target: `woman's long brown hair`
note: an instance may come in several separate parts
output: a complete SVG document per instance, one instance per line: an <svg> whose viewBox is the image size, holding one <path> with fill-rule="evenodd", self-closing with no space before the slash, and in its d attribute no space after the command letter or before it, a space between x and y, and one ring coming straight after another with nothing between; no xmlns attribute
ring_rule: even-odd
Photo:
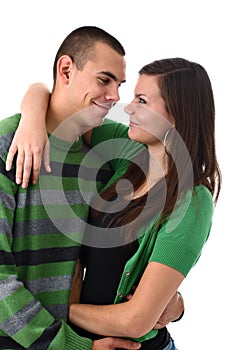
<svg viewBox="0 0 233 350"><path fill-rule="evenodd" d="M175 131L180 137L188 152L191 163L191 170L183 154L183 147L179 147L179 143L171 131L168 137L169 149L173 150L172 155L168 151L168 170L164 180L166 181L166 190L163 183L159 181L150 192L142 197L131 201L125 209L121 211L112 218L111 225L116 226L127 227L127 237L135 236L142 225L160 214L159 224L172 213L179 194L183 193L197 185L202 184L208 188L216 204L221 186L221 175L216 156L215 143L215 111L214 98L211 83L207 73L201 65L181 58L172 58L155 61L145 66L140 70L139 74L159 77L158 82L162 98L164 99L167 111L175 120ZM146 148L139 156L141 167L132 162L123 178L128 179L136 191L145 181L148 165L148 152ZM102 197L110 202L117 197L115 182L102 193ZM98 211L92 211L93 216L98 215ZM101 208L98 210L107 212L107 208ZM177 163L179 163L179 171L177 171ZM192 183L190 186L190 177L192 177ZM148 194L150 198L148 202ZM140 221L136 220L140 217Z"/></svg>

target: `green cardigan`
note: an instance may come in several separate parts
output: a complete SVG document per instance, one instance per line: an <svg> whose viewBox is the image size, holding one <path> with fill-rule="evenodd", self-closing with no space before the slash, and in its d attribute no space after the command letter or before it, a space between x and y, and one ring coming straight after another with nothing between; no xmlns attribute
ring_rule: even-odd
<svg viewBox="0 0 233 350"><path fill-rule="evenodd" d="M169 266L179 271L186 277L190 270L195 265L201 254L202 249L209 235L211 227L213 211L213 201L212 196L208 189L202 185L198 185L192 190L188 191L169 218L165 219L160 228L156 230L157 217L144 228L139 237L139 248L133 257L126 263L114 302L119 304L130 291L132 286L138 283L148 263L152 261L161 263ZM132 142L124 141L127 136L127 126L108 120L107 119L101 129L94 129L91 144L103 157L107 157L109 162L115 170L115 174L110 182L117 180L126 170L127 164L124 159L126 156L128 163L134 155L132 148L134 148L136 153L143 147L135 143L135 147L133 147ZM147 340L157 335L158 330L153 330L138 340L139 341ZM122 158L117 159L120 153L124 154ZM111 146L111 138L114 139Z"/></svg>

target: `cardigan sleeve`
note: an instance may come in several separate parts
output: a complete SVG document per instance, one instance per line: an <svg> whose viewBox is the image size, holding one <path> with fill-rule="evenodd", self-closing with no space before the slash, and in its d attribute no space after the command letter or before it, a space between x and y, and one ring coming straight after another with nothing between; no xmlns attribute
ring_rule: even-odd
<svg viewBox="0 0 233 350"><path fill-rule="evenodd" d="M127 167L129 163L137 154L141 152L144 146L141 144L128 138L128 127L123 124L109 119L105 119L104 123L101 127L93 129L91 140L91 147L105 159L110 165L113 170L120 172L120 175L122 175Z"/></svg>
<svg viewBox="0 0 233 350"><path fill-rule="evenodd" d="M162 224L157 236L153 250L149 261L155 261L170 266L180 271L185 277L196 263L201 255L202 249L208 238L210 233L213 213L213 199L208 189L202 185L200 185L195 188L193 192L190 191L181 202L167 220Z"/></svg>

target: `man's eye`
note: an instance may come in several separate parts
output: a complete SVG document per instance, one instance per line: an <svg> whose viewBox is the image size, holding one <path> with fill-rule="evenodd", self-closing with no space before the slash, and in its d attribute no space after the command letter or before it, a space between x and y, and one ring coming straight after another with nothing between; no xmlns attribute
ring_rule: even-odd
<svg viewBox="0 0 233 350"><path fill-rule="evenodd" d="M99 81L103 84L108 84L109 83L109 79L105 78L99 78Z"/></svg>

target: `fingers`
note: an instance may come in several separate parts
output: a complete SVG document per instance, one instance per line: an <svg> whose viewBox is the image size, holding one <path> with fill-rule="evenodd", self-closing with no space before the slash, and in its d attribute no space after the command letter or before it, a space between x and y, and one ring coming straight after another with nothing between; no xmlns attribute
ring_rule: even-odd
<svg viewBox="0 0 233 350"><path fill-rule="evenodd" d="M159 322L155 324L154 329L158 329L157 330L164 328L166 325L166 324Z"/></svg>
<svg viewBox="0 0 233 350"><path fill-rule="evenodd" d="M43 163L45 170L49 173L51 173L50 160L50 145L49 141L47 141L45 146L44 149L40 148L36 149L34 149L33 158L32 177L32 184L36 184L38 180L40 172L41 166L41 161L43 157ZM26 172L25 175L25 180L29 180L28 176L28 172Z"/></svg>
<svg viewBox="0 0 233 350"><path fill-rule="evenodd" d="M160 318L153 328L158 329L164 328L166 326L172 321L173 321L173 316L168 314L169 313L164 312L161 316Z"/></svg>
<svg viewBox="0 0 233 350"><path fill-rule="evenodd" d="M26 157L24 151L25 150L20 149L15 143L11 143L13 144L10 146L6 161L6 169L7 171L11 170L13 163L14 158L17 152L16 167L16 169L15 180L17 184L21 184L22 182L22 187L25 188L27 187L30 175L32 163L32 154L28 151Z"/></svg>
<svg viewBox="0 0 233 350"><path fill-rule="evenodd" d="M34 186L38 181L41 167L41 161L43 156L43 161L45 169L49 174L51 172L50 163L50 151L49 142L47 142L47 145L44 150L40 148L36 149L34 149L34 152L27 151L27 155L24 160L23 174L22 187L25 188L27 187L30 180L30 174L31 176L31 181Z"/></svg>
<svg viewBox="0 0 233 350"><path fill-rule="evenodd" d="M21 184L23 188L27 188L30 180L31 175L31 181L33 185L37 183L39 176L41 165L42 153L43 155L43 160L44 166L46 171L50 173L51 172L50 161L50 145L48 141L43 153L43 149L39 148L32 151L30 147L18 147L17 144L12 143L12 145L10 146L6 161L6 170L10 171L12 167L14 158L17 153L16 164L16 169L15 180L17 184Z"/></svg>
<svg viewBox="0 0 233 350"><path fill-rule="evenodd" d="M32 183L34 184L37 182L39 174L40 168L40 162L38 157L34 157L32 152L30 151L32 150L27 149L26 151L22 150L23 151L19 150L18 151L16 162L16 182L17 184L21 184L22 188L27 188L29 183L31 174L32 174ZM33 167L33 171L32 173L32 169Z"/></svg>
<svg viewBox="0 0 233 350"><path fill-rule="evenodd" d="M34 186L37 182L39 177L41 166L41 162L43 150L39 149L38 150L34 150L34 152L31 158L32 161L30 169L31 177L32 175L31 181ZM24 177L25 181L29 181L28 172L29 169L23 169L25 170Z"/></svg>
<svg viewBox="0 0 233 350"><path fill-rule="evenodd" d="M12 143L12 145L10 146L6 160L6 170L9 171L11 170L13 162L14 157L16 154L18 150L18 149L17 145L16 145Z"/></svg>
<svg viewBox="0 0 233 350"><path fill-rule="evenodd" d="M132 294L128 294L127 296L126 294L125 300L128 301L132 298L133 295Z"/></svg>
<svg viewBox="0 0 233 350"><path fill-rule="evenodd" d="M21 148L17 146L17 142L16 144L13 142L9 149L6 161L6 171L10 171L12 167L14 158L17 153L16 163L16 167L15 180L17 184L22 184L22 188L26 188L28 185L31 172L33 155L30 149L24 150L24 148Z"/></svg>
<svg viewBox="0 0 233 350"><path fill-rule="evenodd" d="M17 185L22 183L23 171L25 158L25 154L23 150L19 149L18 150L16 162L16 173L15 175Z"/></svg>
<svg viewBox="0 0 233 350"><path fill-rule="evenodd" d="M166 324L164 318L164 312L160 317L160 318L157 322L153 328L156 329L160 329L166 326Z"/></svg>
<svg viewBox="0 0 233 350"><path fill-rule="evenodd" d="M51 172L50 161L50 145L49 141L47 141L44 149L43 158L43 162L45 170L49 173Z"/></svg>
<svg viewBox="0 0 233 350"><path fill-rule="evenodd" d="M27 188L30 178L32 166L33 160L33 155L30 153L26 153L28 154L24 155L24 162L21 166L21 163L20 165L22 169L22 188ZM17 172L19 166L17 161ZM17 176L16 177L17 179Z"/></svg>
<svg viewBox="0 0 233 350"><path fill-rule="evenodd" d="M129 294L127 296L126 294L125 300L128 301L132 298L133 295L136 290L137 286L135 285L133 285Z"/></svg>
<svg viewBox="0 0 233 350"><path fill-rule="evenodd" d="M118 338L108 337L93 342L92 350L113 350L117 348L132 350L135 349L140 349L141 345L140 343Z"/></svg>
<svg viewBox="0 0 233 350"><path fill-rule="evenodd" d="M130 340L119 339L117 338L112 338L112 349L118 348L127 349L140 349L141 345L140 343L130 341Z"/></svg>

